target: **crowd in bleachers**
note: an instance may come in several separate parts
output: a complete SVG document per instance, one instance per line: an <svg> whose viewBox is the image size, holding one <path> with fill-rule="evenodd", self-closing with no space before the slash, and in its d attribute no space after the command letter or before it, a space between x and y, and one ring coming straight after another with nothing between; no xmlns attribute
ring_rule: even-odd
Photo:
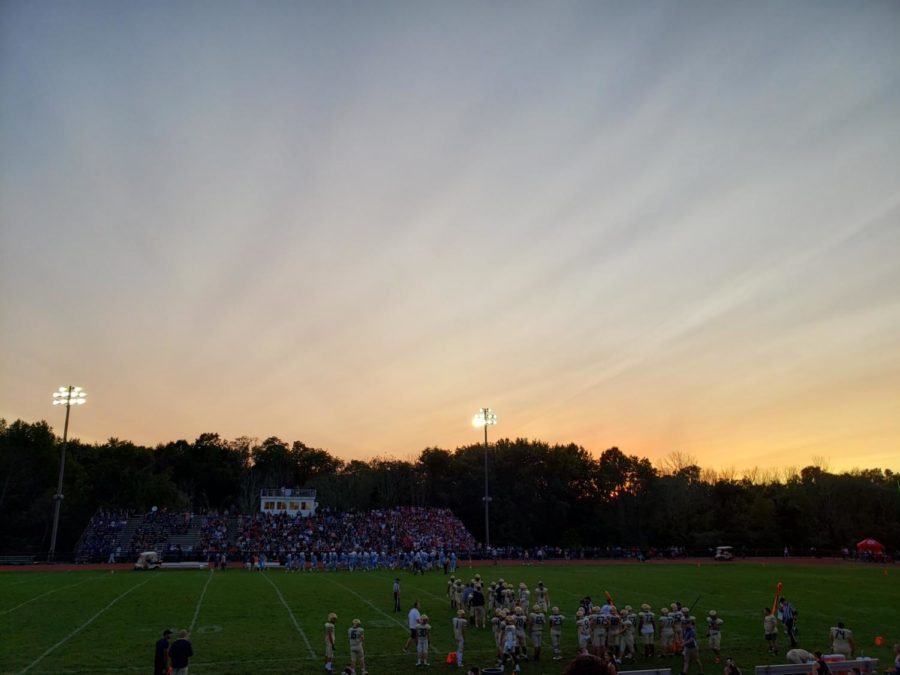
<svg viewBox="0 0 900 675"><path fill-rule="evenodd" d="M396 555L401 552L420 551L468 551L475 548L475 540L458 518L448 509L435 509L416 507L399 507L365 512L350 511L337 513L323 509L311 516L260 513L254 516L242 518L236 542L237 553L243 557L255 554L265 554L269 560L283 560L288 554L309 553L348 553L356 551L374 551L384 554Z"/></svg>
<svg viewBox="0 0 900 675"><path fill-rule="evenodd" d="M161 550L170 536L187 534L190 527L191 513L180 513L172 512L162 509L158 509L149 512L144 515L140 524L135 531L131 539L128 550L129 555L132 556L144 551Z"/></svg>
<svg viewBox="0 0 900 675"><path fill-rule="evenodd" d="M211 552L220 552L226 549L228 542L228 531L226 518L215 513L211 513L203 517L200 528L200 538L199 549L207 554Z"/></svg>
<svg viewBox="0 0 900 675"><path fill-rule="evenodd" d="M87 562L105 562L114 554L118 544L119 535L128 519L128 513L124 510L109 510L99 509L91 519L81 539L76 547L75 556L76 560Z"/></svg>

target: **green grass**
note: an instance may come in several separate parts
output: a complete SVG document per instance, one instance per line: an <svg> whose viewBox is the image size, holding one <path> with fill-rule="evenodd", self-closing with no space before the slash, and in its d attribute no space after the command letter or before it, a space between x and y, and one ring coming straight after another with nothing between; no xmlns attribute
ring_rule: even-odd
<svg viewBox="0 0 900 675"><path fill-rule="evenodd" d="M406 613L392 613L391 584L394 572L290 574L275 569L263 575L233 568L225 573L200 571L128 572L0 572L0 673L142 673L151 671L153 645L164 627L192 628L192 675L321 673L322 669L322 625L329 610L338 613L338 635L342 638L352 618L360 618L366 630L367 666L372 675L417 673L414 654L404 655ZM891 644L900 640L900 625L895 610L900 594L900 568L859 565L810 566L751 563L693 565L631 564L574 567L532 566L462 568L466 579L479 571L486 580L524 581L533 589L539 579L550 589L551 599L569 618L563 633L566 657L577 654L573 617L579 598L587 594L598 600L608 589L619 605L649 602L655 610L677 599L688 605L700 596L693 613L701 620L709 609L716 609L723 620L723 655L732 655L749 674L751 666L784 661L768 657L762 636L762 608L771 604L776 582L784 582L784 593L799 609L800 646L828 651L828 628L841 619L853 630L861 653L881 659L880 667L891 663ZM451 609L444 598L446 577L439 572L416 577L400 572L404 610L416 597L434 625L432 672L457 672L443 661L452 648ZM467 662L477 665L492 665L493 641L487 631L471 631L467 643ZM558 675L567 661L551 662L547 646L542 661L523 665L523 673ZM703 641L701 653L707 673L720 673ZM335 666L347 665L348 649L343 639L339 640ZM633 668L675 665L673 661L646 661L639 656ZM874 647L875 636L885 637L885 647ZM780 637L782 652L788 643Z"/></svg>

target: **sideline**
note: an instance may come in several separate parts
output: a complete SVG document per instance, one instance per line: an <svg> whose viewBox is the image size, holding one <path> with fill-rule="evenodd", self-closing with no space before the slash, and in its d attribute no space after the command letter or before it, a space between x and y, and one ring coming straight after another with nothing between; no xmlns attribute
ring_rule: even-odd
<svg viewBox="0 0 900 675"><path fill-rule="evenodd" d="M251 659L243 660L203 661L191 661L191 667L203 668L225 666L241 666L253 664L274 664L283 663L287 664L296 663L303 663L320 659L319 657L307 656ZM78 667L63 670L37 671L43 675L79 675L83 674L94 675L101 673L146 672L146 665L121 666L117 667L105 667L93 665L85 668ZM406 656L400 651L395 652L372 654L366 652L366 658L379 659ZM484 648L467 650L466 654L481 655L492 655L496 653L496 649ZM623 670L623 675L627 672Z"/></svg>
<svg viewBox="0 0 900 675"><path fill-rule="evenodd" d="M61 640L49 648L30 664L20 671L20 675L24 675L47 656L91 624L101 615L113 606L120 600L135 590L145 585L157 577L158 573L149 578L133 586L110 602L110 603L93 615L90 619Z"/></svg>
<svg viewBox="0 0 900 675"><path fill-rule="evenodd" d="M296 629L303 639L312 658L317 658L316 654L311 645L307 636L298 622L294 614L290 608L277 585L269 579L267 572L260 572L264 579L274 588L281 602L286 609Z"/></svg>

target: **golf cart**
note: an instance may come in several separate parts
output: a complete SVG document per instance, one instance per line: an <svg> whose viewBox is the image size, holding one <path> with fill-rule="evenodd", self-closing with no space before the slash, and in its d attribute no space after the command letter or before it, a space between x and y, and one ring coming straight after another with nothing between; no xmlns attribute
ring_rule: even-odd
<svg viewBox="0 0 900 675"><path fill-rule="evenodd" d="M731 561L734 557L731 546L718 546L715 552L714 559L718 561Z"/></svg>
<svg viewBox="0 0 900 675"><path fill-rule="evenodd" d="M161 560L159 554L155 551L145 551L140 554L134 566L134 570L149 570L158 569L161 565Z"/></svg>

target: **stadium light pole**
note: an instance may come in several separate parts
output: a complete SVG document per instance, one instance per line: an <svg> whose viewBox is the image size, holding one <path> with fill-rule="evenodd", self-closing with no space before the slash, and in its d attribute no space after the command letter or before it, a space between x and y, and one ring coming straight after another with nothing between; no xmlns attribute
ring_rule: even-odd
<svg viewBox="0 0 900 675"><path fill-rule="evenodd" d="M83 405L86 401L86 393L79 387L71 385L67 387L61 387L53 395L53 405L62 405L66 407L63 442L61 453L57 492L54 496L55 505L50 547L48 557L49 562L54 561L56 545L61 504L64 497L63 492L63 483L67 442L67 434L71 405Z"/></svg>
<svg viewBox="0 0 900 675"><path fill-rule="evenodd" d="M478 427L483 427L484 431L484 476L485 494L483 499L485 511L485 550L486 554L490 546L489 517L489 504L491 500L489 494L488 471L488 426L496 425L497 421L497 415L489 408L481 408L473 418L473 426Z"/></svg>

